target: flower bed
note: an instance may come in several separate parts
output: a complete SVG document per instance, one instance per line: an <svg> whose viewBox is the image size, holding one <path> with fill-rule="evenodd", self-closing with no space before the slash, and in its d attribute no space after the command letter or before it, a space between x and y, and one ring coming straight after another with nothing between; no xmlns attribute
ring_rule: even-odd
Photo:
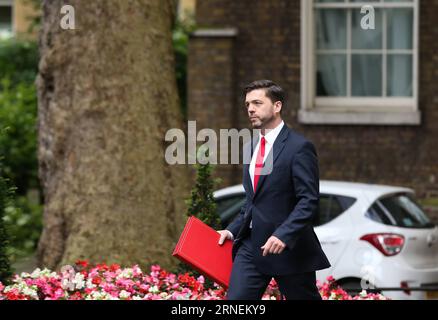
<svg viewBox="0 0 438 320"><path fill-rule="evenodd" d="M0 283L0 300L225 300L226 292L223 288L216 284L211 288L204 288L204 277L195 278L187 274L177 275L166 271L155 265L151 267L151 273L145 274L137 265L130 268L123 268L115 264L111 265L101 264L92 267L85 261L78 261L75 266L64 266L59 273L46 269L42 270L37 269L30 274L26 273L15 275L10 285L6 286ZM316 283L324 300L386 300L382 295L368 294L364 291L359 295L354 297L349 296L344 290L337 286L333 278L329 277L325 283ZM281 296L276 283L272 280L263 296L264 300L280 300Z"/></svg>

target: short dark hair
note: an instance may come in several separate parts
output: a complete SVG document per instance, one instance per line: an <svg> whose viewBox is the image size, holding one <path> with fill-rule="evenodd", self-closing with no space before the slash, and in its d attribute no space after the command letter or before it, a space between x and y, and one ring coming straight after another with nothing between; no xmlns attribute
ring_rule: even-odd
<svg viewBox="0 0 438 320"><path fill-rule="evenodd" d="M284 107L285 103L285 93L283 89L278 85L272 81L270 80L256 80L249 84L244 87L244 93L245 95L254 90L261 89L265 89L266 96L274 103L278 101L280 101Z"/></svg>

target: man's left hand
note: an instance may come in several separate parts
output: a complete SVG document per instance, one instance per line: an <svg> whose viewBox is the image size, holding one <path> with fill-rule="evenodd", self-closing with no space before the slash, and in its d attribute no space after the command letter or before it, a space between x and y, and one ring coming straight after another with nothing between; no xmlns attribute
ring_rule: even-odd
<svg viewBox="0 0 438 320"><path fill-rule="evenodd" d="M282 253L286 246L286 244L276 237L275 236L271 236L267 241L264 246L260 247L263 251L263 256L267 256L269 254L278 254Z"/></svg>

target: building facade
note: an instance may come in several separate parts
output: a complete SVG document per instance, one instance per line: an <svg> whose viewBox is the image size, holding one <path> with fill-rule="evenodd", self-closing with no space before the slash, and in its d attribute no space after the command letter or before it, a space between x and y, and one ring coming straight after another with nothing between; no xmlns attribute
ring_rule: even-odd
<svg viewBox="0 0 438 320"><path fill-rule="evenodd" d="M438 195L438 40L438 27L435 22L438 12L438 3L431 1L374 1L371 7L363 7L368 3L349 0L239 0L196 1L196 22L198 29L190 38L188 74L189 120L196 120L198 129L205 128L223 129L232 128L249 128L242 92L243 86L256 79L272 79L286 90L288 99L282 116L288 125L314 142L319 156L321 179L340 180L405 186L414 188L420 198ZM241 183L241 167L229 165L218 165L216 174L223 179L223 186Z"/></svg>
<svg viewBox="0 0 438 320"><path fill-rule="evenodd" d="M37 35L36 29L29 33L33 18L39 14L33 4L28 0L0 0L0 39L3 39L13 37L30 37L35 39Z"/></svg>

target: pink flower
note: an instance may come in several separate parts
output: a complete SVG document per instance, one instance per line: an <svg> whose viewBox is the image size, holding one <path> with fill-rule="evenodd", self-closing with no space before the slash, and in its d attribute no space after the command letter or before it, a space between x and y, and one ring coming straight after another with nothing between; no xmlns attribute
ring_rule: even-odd
<svg viewBox="0 0 438 320"><path fill-rule="evenodd" d="M196 278L189 274L174 274L163 269L158 265L151 266L150 274L144 274L136 264L130 269L123 269L117 264L107 265L101 264L91 269L86 261L76 264L83 269L76 272L72 269L66 273L50 274L46 272L35 278L25 274L23 276L15 275L12 280L13 284L19 284L21 290L23 285L34 291L36 286L37 295L30 292L29 296L23 294L15 287L11 286L7 287L0 283L0 300L8 299L13 300L38 299L56 300L63 299L75 300L84 299L105 299L109 296L115 299L124 299L129 300L133 299L156 300L165 299L178 300L182 299L199 300L226 300L226 290L215 283L212 288L205 288L205 279L202 275ZM333 299L342 300L358 300L371 299L376 300L387 299L381 295L362 292L359 296L352 297L337 285L333 277L328 277L326 282L322 283L318 281L317 286L323 300ZM262 299L277 300L283 299L276 282L272 280L269 284ZM92 283L91 287L86 286Z"/></svg>
<svg viewBox="0 0 438 320"><path fill-rule="evenodd" d="M151 267L151 271L154 272L159 272L161 269L162 268L158 265L152 265Z"/></svg>

